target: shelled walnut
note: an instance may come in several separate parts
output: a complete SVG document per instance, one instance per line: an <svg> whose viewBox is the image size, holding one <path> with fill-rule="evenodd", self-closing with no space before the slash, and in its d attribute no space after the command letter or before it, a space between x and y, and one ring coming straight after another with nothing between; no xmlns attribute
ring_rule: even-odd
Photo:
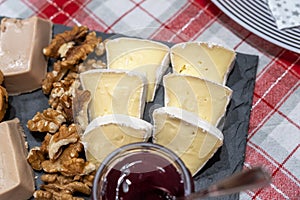
<svg viewBox="0 0 300 200"><path fill-rule="evenodd" d="M52 191L38 190L34 192L33 197L37 200L84 200L84 198L77 197L73 197L73 195L64 193L59 193L61 192Z"/></svg>
<svg viewBox="0 0 300 200"><path fill-rule="evenodd" d="M42 146L38 146L31 148L27 156L27 160L29 164L30 164L33 169L38 171L42 170L42 162L49 158L48 153L48 147L50 140L52 136L51 134L47 133L41 145Z"/></svg>
<svg viewBox="0 0 300 200"><path fill-rule="evenodd" d="M78 65L78 72L81 73L89 70L96 69L104 69L108 66L105 65L107 64L100 60L90 59L85 60L83 63L82 63Z"/></svg>
<svg viewBox="0 0 300 200"><path fill-rule="evenodd" d="M45 56L58 59L54 64L54 70L48 73L43 81L42 86L43 92L48 95L51 91L53 83L60 80L67 74L69 70L77 72L78 70L77 65L84 61L91 52L93 52L102 40L101 37L97 37L95 32L89 32L88 28L84 26L74 26L72 30L57 34L51 42L49 46L44 48L43 52Z"/></svg>
<svg viewBox="0 0 300 200"><path fill-rule="evenodd" d="M40 147L33 147L35 148L31 148L28 154L27 159L28 163L30 164L33 169L38 171L42 170L42 162L46 160L45 156L41 150Z"/></svg>
<svg viewBox="0 0 300 200"><path fill-rule="evenodd" d="M88 54L94 51L96 47L99 49L98 46L102 40L101 37L97 37L96 32L89 32L88 28L84 26L74 26L72 30L63 32L64 33L57 34L51 42L49 46L44 48L43 52L45 56L58 59L62 61L61 64L64 68L68 68L72 67L77 64L86 59Z"/></svg>
<svg viewBox="0 0 300 200"><path fill-rule="evenodd" d="M1 70L0 71L0 120L1 122L4 117L6 112L6 111L8 107L8 94L6 90L3 86L1 86L4 80L4 76Z"/></svg>
<svg viewBox="0 0 300 200"><path fill-rule="evenodd" d="M4 80L4 75L2 71L0 69L0 84L1 86Z"/></svg>
<svg viewBox="0 0 300 200"><path fill-rule="evenodd" d="M1 122L4 117L6 112L6 111L8 107L8 94L5 88L1 86L0 87L0 120Z"/></svg>
<svg viewBox="0 0 300 200"><path fill-rule="evenodd" d="M32 119L27 122L27 126L30 131L47 132L51 133L55 133L58 130L62 123L66 122L66 117L60 112L51 108L49 108L45 110L41 113L39 111Z"/></svg>
<svg viewBox="0 0 300 200"><path fill-rule="evenodd" d="M71 144L66 147L62 152L60 156L55 160L54 161L50 160L46 160L42 163L42 167L45 172L50 173L55 173L59 172L65 176L84 175L88 174L93 171L95 170L95 166L91 163L87 162L82 158L78 157L81 152L83 151L83 147L81 143L77 142L78 143Z"/></svg>
<svg viewBox="0 0 300 200"><path fill-rule="evenodd" d="M86 37L86 36L88 33L88 28L85 26L74 26L72 30L63 32L64 33L56 34L55 36L52 40L49 46L44 48L43 51L44 55L48 57L54 58L58 58L60 56L59 51L60 47L66 43L68 43L72 41L75 41L76 42L81 40Z"/></svg>
<svg viewBox="0 0 300 200"><path fill-rule="evenodd" d="M67 145L73 143L77 142L79 140L79 136L78 132L79 128L75 124L71 124L68 128L66 125L62 125L59 130L59 131L54 134L51 138L49 142L48 148L49 156L50 160L54 160L59 156L61 151L60 151L62 147Z"/></svg>
<svg viewBox="0 0 300 200"><path fill-rule="evenodd" d="M68 72L68 69L66 68L61 67L61 61L58 61L54 63L54 67L53 71L47 72L46 76L43 80L42 85L42 89L43 93L47 95L50 94L51 91L53 87L53 83L54 83L61 80Z"/></svg>
<svg viewBox="0 0 300 200"><path fill-rule="evenodd" d="M101 42L101 38L99 38L97 37L95 32L92 32L88 33L84 41L81 43L77 45L72 46L66 53L65 59L64 57L62 61L62 66L68 67L69 66L73 66L78 64L82 61L86 59L88 54L94 51L95 47Z"/></svg>
<svg viewBox="0 0 300 200"><path fill-rule="evenodd" d="M66 177L59 174L44 174L41 176L41 180L46 184L41 185L40 190L35 191L33 195L35 199L40 200L65 200L63 199L70 200L80 200L84 198L74 197L74 194L78 193L82 193L86 195L90 195L92 186L92 183L94 179L95 173L91 173L91 174L83 176L80 176Z"/></svg>
<svg viewBox="0 0 300 200"><path fill-rule="evenodd" d="M72 110L73 98L75 91L79 88L80 84L78 80L77 81L78 75L78 74L74 72L69 72L68 74L63 80L53 83L53 88L50 93L48 102L51 107L52 108L57 110L63 113L66 118L67 122L72 123L73 123L73 112Z"/></svg>
<svg viewBox="0 0 300 200"><path fill-rule="evenodd" d="M90 92L79 90L78 74L80 69L80 64L86 61L88 55L93 52L97 55L104 53L104 46L101 37L97 37L95 32L89 32L88 28L84 26L74 26L71 30L55 35L49 46L43 49L44 56L54 59L53 70L48 72L42 83L42 92L49 97L48 101L50 108L36 114L32 119L27 122L27 126L30 131L35 131L47 133L40 147L33 147L28 155L27 160L34 170L38 170L44 173L41 178L44 184L40 186L40 190L34 192L34 199L51 199L56 200L73 199L75 200L84 199L73 196L80 193L90 195L96 168L94 164L87 162L83 156L84 148L80 141L80 135L82 130L87 124L87 106L90 99ZM72 123L80 124L78 126ZM103 66L105 64L99 63Z"/></svg>
<svg viewBox="0 0 300 200"><path fill-rule="evenodd" d="M52 183L50 184L64 185L72 183L81 183L85 185L86 186L91 187L94 179L95 173L92 173L88 175L80 176L74 176L68 177L55 173L53 174L44 174L41 176L41 180L45 183L47 184ZM89 189L85 190L88 191ZM84 194L86 193L84 192L83 192Z"/></svg>
<svg viewBox="0 0 300 200"><path fill-rule="evenodd" d="M32 168L36 170L42 170L46 173L41 176L41 180L46 184L41 185L39 190L35 191L34 195L35 199L59 199L63 198L76 199L78 198L73 196L76 193L81 193L86 195L90 195L95 171L96 168L94 164L87 162L84 158L80 157L83 151L83 146L79 140L78 127L74 124L68 125L62 125L59 130L54 135L48 134L45 137L43 142L40 147L35 147L31 149L27 159Z"/></svg>
<svg viewBox="0 0 300 200"><path fill-rule="evenodd" d="M39 190L35 191L34 195L35 199L65 199L63 198L72 199L84 199L72 196L76 193L82 193L86 195L90 195L92 186L93 178L94 180L95 173L91 173L91 174L83 176L80 176L66 177L59 174L44 174L41 176L41 180L46 184L41 185L41 190Z"/></svg>
<svg viewBox="0 0 300 200"><path fill-rule="evenodd" d="M47 133L45 136L43 141L40 147L41 152L45 155L48 155L48 146L50 142L50 140L52 136L50 133Z"/></svg>

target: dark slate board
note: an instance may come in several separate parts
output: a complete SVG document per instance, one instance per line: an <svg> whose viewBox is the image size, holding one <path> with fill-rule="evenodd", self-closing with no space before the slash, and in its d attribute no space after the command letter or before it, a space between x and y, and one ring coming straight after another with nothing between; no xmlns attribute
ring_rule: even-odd
<svg viewBox="0 0 300 200"><path fill-rule="evenodd" d="M255 80L258 61L258 57L256 56L239 53L238 52L234 67L228 78L227 86L229 86L233 91L232 99L229 105L222 129L224 136L224 144L210 160L200 172L194 176L195 186L195 190L198 190L236 172L241 170L243 165L248 128ZM48 98L40 90L30 93L17 96L9 97L9 108L5 119L11 119L15 117L19 118L26 134L29 145L29 148L40 145L44 135L40 133L30 133L26 126L28 120L32 118L38 111L42 111L49 107L47 102ZM147 104L144 116L144 119L151 122L151 114L154 109L163 106L163 87L161 86L157 89L157 94L154 102ZM60 25L54 25L53 34L57 34L71 28ZM214 199L239 199L238 193ZM113 34L96 33L104 39L111 37ZM41 183L39 177L41 173L36 172L37 179L36 182L37 188ZM53 62L49 61L49 70L51 70ZM167 71L171 71L170 67ZM86 199L90 199L88 196Z"/></svg>

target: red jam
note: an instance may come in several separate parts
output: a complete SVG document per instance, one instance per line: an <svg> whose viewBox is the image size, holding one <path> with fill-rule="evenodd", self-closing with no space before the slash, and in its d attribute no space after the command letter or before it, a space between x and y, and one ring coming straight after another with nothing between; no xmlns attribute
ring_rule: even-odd
<svg viewBox="0 0 300 200"><path fill-rule="evenodd" d="M140 199L147 200L159 200L163 199L168 200L177 197L184 196L185 193L183 176L170 161L156 154L145 151L146 152L137 152L126 157L114 165L108 172L104 180L104 184L101 192L99 191L101 198L99 199L112 200L136 200Z"/></svg>

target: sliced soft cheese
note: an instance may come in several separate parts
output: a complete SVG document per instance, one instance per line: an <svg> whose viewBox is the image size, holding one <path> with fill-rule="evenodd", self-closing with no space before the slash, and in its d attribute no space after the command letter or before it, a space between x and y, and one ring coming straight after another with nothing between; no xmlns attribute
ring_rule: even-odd
<svg viewBox="0 0 300 200"><path fill-rule="evenodd" d="M226 108L231 98L232 90L225 86L207 80L192 76L186 75L173 74L169 74L163 77L165 106L178 107L197 114L201 118L216 126L220 120L224 115L226 111Z"/></svg>
<svg viewBox="0 0 300 200"><path fill-rule="evenodd" d="M89 114L91 121L97 117L109 114L124 114L135 117L139 118L143 117L144 108L146 97L146 78L142 75L135 72L126 71L122 70L117 70L97 69L95 70L91 70L80 74L80 78L81 82L83 88L90 91L92 99L89 105Z"/></svg>
<svg viewBox="0 0 300 200"><path fill-rule="evenodd" d="M164 107L154 110L153 115L154 122L153 141L158 144L165 146L170 149L174 151L183 161L192 174L195 175L205 164L214 154L217 150L223 143L223 135L221 131L215 127L205 121L201 120L198 116L193 113L184 110L179 108L171 107Z"/></svg>
<svg viewBox="0 0 300 200"><path fill-rule="evenodd" d="M166 70L169 66L169 47L165 45L160 43L142 39L130 38L116 38L118 39L111 40L106 43L107 61L107 65L109 69L120 69L133 70L145 74L147 78L148 82L148 87L147 102L153 101L155 96L155 92L160 82L162 77Z"/></svg>
<svg viewBox="0 0 300 200"><path fill-rule="evenodd" d="M84 143L87 160L91 161L97 165L102 162L105 157L114 150L124 145L137 142L145 142L151 137L153 126L149 123L141 119L120 114L114 115L106 115L102 117L98 117L91 122L87 127L82 137L82 143Z"/></svg>
<svg viewBox="0 0 300 200"><path fill-rule="evenodd" d="M185 74L207 79L211 81L225 85L227 77L233 66L236 54L233 50L228 49L219 45L209 43L199 42L190 42L188 43L182 43L174 45L171 49L171 60L173 71L181 74Z"/></svg>

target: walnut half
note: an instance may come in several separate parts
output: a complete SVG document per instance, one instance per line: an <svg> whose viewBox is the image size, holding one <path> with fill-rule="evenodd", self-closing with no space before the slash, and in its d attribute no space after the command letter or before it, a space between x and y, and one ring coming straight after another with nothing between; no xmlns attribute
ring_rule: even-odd
<svg viewBox="0 0 300 200"><path fill-rule="evenodd" d="M44 55L48 57L54 58L58 58L60 55L60 54L59 50L61 46L72 41L79 41L86 37L86 36L88 33L88 28L85 26L74 26L72 30L63 32L64 33L56 34L55 36L48 47L44 48L43 51Z"/></svg>
<svg viewBox="0 0 300 200"><path fill-rule="evenodd" d="M79 128L75 124L71 124L68 128L66 125L62 125L57 133L54 134L51 138L48 146L49 156L50 160L55 160L59 155L60 149L64 146L73 143L77 142L79 140L79 136L78 132Z"/></svg>
<svg viewBox="0 0 300 200"><path fill-rule="evenodd" d="M4 117L6 112L6 111L8 107L8 94L5 88L1 86L0 87L0 120L1 122Z"/></svg>
<svg viewBox="0 0 300 200"><path fill-rule="evenodd" d="M55 160L46 160L42 163L42 167L45 172L50 173L56 173L58 172L65 176L86 175L92 172L96 169L95 165L86 161L82 158L79 158L79 154L83 151L83 145L79 142L77 142L73 144L70 144L64 149L59 157Z"/></svg>
<svg viewBox="0 0 300 200"><path fill-rule="evenodd" d="M27 159L28 162L34 170L42 170L42 162L46 159L44 154L43 153L40 149L40 147L35 147L31 149L30 150L28 154Z"/></svg>
<svg viewBox="0 0 300 200"><path fill-rule="evenodd" d="M30 131L47 132L51 133L55 133L58 130L62 123L66 122L66 119L64 115L60 112L56 110L49 108L45 110L42 113L38 112L32 119L27 122L27 126Z"/></svg>
<svg viewBox="0 0 300 200"><path fill-rule="evenodd" d="M8 94L6 90L7 89L1 86L4 80L4 75L0 69L0 120L1 122L4 117L6 112L6 111L8 107Z"/></svg>
<svg viewBox="0 0 300 200"><path fill-rule="evenodd" d="M0 84L1 86L4 80L4 75L2 71L0 69Z"/></svg>

